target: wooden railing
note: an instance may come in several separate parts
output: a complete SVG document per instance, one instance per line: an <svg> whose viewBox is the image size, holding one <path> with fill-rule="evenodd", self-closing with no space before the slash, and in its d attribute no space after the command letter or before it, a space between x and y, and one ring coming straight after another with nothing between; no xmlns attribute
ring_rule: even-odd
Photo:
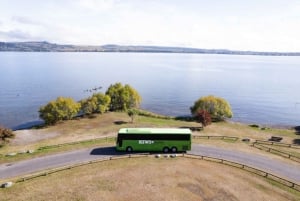
<svg viewBox="0 0 300 201"><path fill-rule="evenodd" d="M239 139L238 137L228 136L208 136L196 135L191 136L194 138L192 139L214 139L229 140L235 140L235 141Z"/></svg>
<svg viewBox="0 0 300 201"><path fill-rule="evenodd" d="M252 144L252 146L261 150L262 150L272 153L276 154L289 159L300 163L300 157L296 156L284 151L279 150L265 146L266 144L261 144L258 142L256 142ZM271 145L272 144L267 144L267 145ZM293 146L292 148L294 148Z"/></svg>

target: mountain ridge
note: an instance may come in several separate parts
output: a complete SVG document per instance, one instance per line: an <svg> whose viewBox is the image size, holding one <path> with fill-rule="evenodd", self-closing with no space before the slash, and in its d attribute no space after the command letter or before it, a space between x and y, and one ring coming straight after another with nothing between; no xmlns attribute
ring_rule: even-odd
<svg viewBox="0 0 300 201"><path fill-rule="evenodd" d="M114 44L100 45L82 45L62 44L50 43L46 41L31 41L27 42L0 42L0 51L4 52L5 51L28 52L126 52L165 53L184 53L207 54L218 54L241 55L251 55L274 56L300 56L300 52L287 52L253 51L245 51L222 49L205 49L199 48L179 47L157 46L131 45L118 45Z"/></svg>

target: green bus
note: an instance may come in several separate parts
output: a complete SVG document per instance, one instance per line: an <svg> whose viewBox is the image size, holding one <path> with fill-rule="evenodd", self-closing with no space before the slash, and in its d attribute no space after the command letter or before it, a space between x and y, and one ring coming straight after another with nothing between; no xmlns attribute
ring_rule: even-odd
<svg viewBox="0 0 300 201"><path fill-rule="evenodd" d="M155 151L167 153L170 152L174 153L179 152L183 152L191 150L191 130L182 128L178 129L174 128L121 128L118 133L116 144L116 151L125 151L129 152L136 151Z"/></svg>

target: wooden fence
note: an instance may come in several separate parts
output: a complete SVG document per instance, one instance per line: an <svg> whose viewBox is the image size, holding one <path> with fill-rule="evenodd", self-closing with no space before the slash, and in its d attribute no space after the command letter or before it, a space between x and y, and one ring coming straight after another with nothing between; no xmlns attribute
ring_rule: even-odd
<svg viewBox="0 0 300 201"><path fill-rule="evenodd" d="M296 149L300 149L300 146L295 144L290 144L278 142L268 141L259 140L255 140L254 144L255 143L261 144L272 145L276 146L287 147Z"/></svg>
<svg viewBox="0 0 300 201"><path fill-rule="evenodd" d="M252 146L265 151L272 153L277 154L283 157L288 158L294 161L299 162L300 162L300 157L296 156L284 151L279 150L265 146L263 145L268 145L284 147L295 149L300 149L300 146L295 144L291 144L276 142L270 141L256 140L252 145Z"/></svg>
<svg viewBox="0 0 300 201"><path fill-rule="evenodd" d="M240 138L236 137L230 136L208 136L196 135L191 136L194 138L192 139L214 139L218 140L216 139L225 140L232 140L236 141Z"/></svg>

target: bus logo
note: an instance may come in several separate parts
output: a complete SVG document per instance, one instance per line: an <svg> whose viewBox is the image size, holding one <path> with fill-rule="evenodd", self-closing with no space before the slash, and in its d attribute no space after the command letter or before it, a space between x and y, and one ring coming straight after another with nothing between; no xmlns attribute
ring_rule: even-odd
<svg viewBox="0 0 300 201"><path fill-rule="evenodd" d="M139 144L154 144L154 141L150 140L139 140Z"/></svg>

